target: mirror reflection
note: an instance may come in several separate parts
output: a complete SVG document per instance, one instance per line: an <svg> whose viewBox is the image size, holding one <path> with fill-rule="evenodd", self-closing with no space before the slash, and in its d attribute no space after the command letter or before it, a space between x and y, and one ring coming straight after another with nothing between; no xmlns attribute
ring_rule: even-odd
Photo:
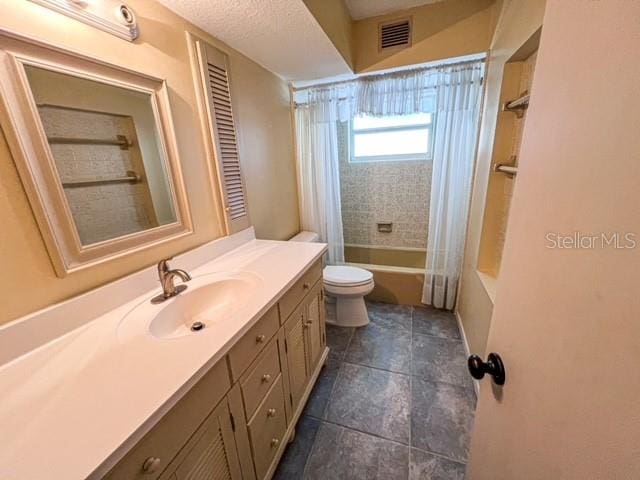
<svg viewBox="0 0 640 480"><path fill-rule="evenodd" d="M54 160L57 171L81 244L86 246L176 222L175 204L167 162L160 138L151 96L145 93L32 66L25 66L27 77Z"/></svg>

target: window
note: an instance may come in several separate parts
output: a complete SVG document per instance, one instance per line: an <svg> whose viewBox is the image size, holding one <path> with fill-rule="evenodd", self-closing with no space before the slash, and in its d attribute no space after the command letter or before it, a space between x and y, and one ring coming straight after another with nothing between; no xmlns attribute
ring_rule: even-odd
<svg viewBox="0 0 640 480"><path fill-rule="evenodd" d="M433 116L429 113L415 114L383 117L361 116L354 117L350 123L350 162L354 163L365 162L411 160L428 160L432 158L432 136Z"/></svg>

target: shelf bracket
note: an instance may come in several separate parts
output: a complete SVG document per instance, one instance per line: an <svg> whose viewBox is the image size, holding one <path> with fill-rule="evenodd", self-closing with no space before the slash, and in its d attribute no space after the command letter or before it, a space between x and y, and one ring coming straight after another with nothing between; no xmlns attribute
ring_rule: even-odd
<svg viewBox="0 0 640 480"><path fill-rule="evenodd" d="M524 115L524 111L528 108L530 95L525 91L521 96L516 99L506 102L503 106L503 111L511 112L515 114L517 118L522 118Z"/></svg>

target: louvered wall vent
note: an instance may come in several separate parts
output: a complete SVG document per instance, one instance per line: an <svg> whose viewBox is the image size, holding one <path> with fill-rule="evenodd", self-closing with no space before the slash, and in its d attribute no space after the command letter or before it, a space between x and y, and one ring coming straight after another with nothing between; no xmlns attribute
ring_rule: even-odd
<svg viewBox="0 0 640 480"><path fill-rule="evenodd" d="M207 44L201 43L200 47L203 54L202 65L211 118L216 155L219 167L218 171L223 186L227 219L230 231L238 231L249 226L244 186L239 156L234 118L233 114L226 55Z"/></svg>
<svg viewBox="0 0 640 480"><path fill-rule="evenodd" d="M394 48L405 48L411 45L411 18L385 23L381 23L379 26L379 49L384 50Z"/></svg>
<svg viewBox="0 0 640 480"><path fill-rule="evenodd" d="M230 218L235 219L246 214L244 196L235 129L232 113L231 100L226 69L209 62L208 67L209 80L214 108L215 120L218 132L219 149L222 162L222 172L226 188L228 209Z"/></svg>

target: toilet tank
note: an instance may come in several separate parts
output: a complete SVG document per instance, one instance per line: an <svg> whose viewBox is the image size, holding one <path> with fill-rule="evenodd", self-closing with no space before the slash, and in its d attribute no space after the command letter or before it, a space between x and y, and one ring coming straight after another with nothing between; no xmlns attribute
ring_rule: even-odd
<svg viewBox="0 0 640 480"><path fill-rule="evenodd" d="M290 241L303 242L309 242L313 243L319 241L319 237L317 233L313 232L306 231L302 231L288 240Z"/></svg>

